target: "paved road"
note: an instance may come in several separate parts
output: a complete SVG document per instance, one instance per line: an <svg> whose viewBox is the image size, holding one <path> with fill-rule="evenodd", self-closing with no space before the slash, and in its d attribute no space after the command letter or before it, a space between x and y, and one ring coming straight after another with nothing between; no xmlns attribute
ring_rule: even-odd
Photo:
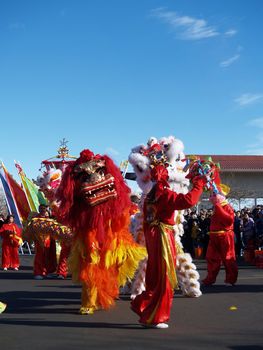
<svg viewBox="0 0 263 350"><path fill-rule="evenodd" d="M224 274L221 270L216 286L203 289L203 296L196 299L184 298L179 294L175 294L169 330L143 329L137 322L137 317L129 308L129 298L122 295L115 308L109 311L99 311L93 315L80 316L77 312L80 302L80 287L71 284L71 280L48 280L36 281L32 279L32 256L22 256L22 266L20 271L0 271L0 300L8 303L8 308L0 317L0 350L7 350L19 349L36 350L47 349L51 350L100 349L197 349L224 349L243 350L248 349L263 350L263 270L243 264L240 265L238 285L234 287L224 287L223 282ZM202 278L205 274L205 261L198 261L197 265ZM236 310L230 310L231 306L236 306Z"/></svg>

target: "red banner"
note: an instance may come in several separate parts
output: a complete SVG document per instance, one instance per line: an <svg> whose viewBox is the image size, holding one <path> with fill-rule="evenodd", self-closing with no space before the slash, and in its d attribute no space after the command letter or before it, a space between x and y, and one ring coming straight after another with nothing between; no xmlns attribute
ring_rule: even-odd
<svg viewBox="0 0 263 350"><path fill-rule="evenodd" d="M5 174L11 190L21 217L24 221L25 220L27 219L30 212L30 208L25 194L22 188L21 187L8 172L8 171L5 170Z"/></svg>

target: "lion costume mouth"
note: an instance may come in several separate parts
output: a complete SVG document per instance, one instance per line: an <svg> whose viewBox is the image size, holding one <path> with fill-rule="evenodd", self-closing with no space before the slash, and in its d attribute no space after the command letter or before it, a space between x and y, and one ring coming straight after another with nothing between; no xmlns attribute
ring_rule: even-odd
<svg viewBox="0 0 263 350"><path fill-rule="evenodd" d="M84 195L85 199L89 205L94 206L113 198L117 198L117 193L115 187L115 181L114 177L110 174L106 175L101 179L91 184L91 183L84 182L82 186L81 193Z"/></svg>

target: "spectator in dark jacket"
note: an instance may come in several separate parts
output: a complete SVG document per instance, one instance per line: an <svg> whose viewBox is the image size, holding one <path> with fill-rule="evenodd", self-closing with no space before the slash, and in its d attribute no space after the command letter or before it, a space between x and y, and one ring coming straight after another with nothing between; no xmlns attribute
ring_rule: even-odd
<svg viewBox="0 0 263 350"><path fill-rule="evenodd" d="M249 244L251 244L254 239L255 230L255 226L254 221L249 215L248 213L245 213L242 222L241 227L242 235L242 239L245 249L247 248Z"/></svg>
<svg viewBox="0 0 263 350"><path fill-rule="evenodd" d="M260 248L262 246L263 238L263 212L261 211L259 211L255 220L255 242L256 248Z"/></svg>
<svg viewBox="0 0 263 350"><path fill-rule="evenodd" d="M241 233L241 223L242 225L241 215L240 211L236 211L234 221L234 226L235 242L235 246L236 256L240 258L242 246Z"/></svg>

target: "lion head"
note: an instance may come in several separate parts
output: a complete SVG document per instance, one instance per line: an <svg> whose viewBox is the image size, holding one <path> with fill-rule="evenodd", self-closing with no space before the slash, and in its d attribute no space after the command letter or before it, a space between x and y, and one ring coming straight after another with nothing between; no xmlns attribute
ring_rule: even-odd
<svg viewBox="0 0 263 350"><path fill-rule="evenodd" d="M82 230L87 227L90 229L95 228L100 231L102 239L104 229L102 224L110 220L117 225L124 210L130 208L130 191L123 178L119 169L109 157L105 155L95 154L87 149L81 152L79 158L72 164L67 167L62 177L61 183L57 193L57 199L59 203L60 220L75 230Z"/></svg>

